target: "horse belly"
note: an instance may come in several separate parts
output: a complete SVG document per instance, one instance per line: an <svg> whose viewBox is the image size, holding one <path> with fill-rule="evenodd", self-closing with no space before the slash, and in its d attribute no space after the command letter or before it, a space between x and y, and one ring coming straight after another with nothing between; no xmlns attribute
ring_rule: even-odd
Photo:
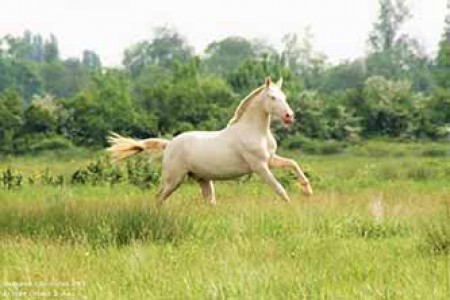
<svg viewBox="0 0 450 300"><path fill-rule="evenodd" d="M250 167L246 161L237 153L235 153L232 149L225 147L210 147L203 145L199 151L190 156L189 168L191 173L200 178L214 180L222 180L231 179L250 173Z"/></svg>

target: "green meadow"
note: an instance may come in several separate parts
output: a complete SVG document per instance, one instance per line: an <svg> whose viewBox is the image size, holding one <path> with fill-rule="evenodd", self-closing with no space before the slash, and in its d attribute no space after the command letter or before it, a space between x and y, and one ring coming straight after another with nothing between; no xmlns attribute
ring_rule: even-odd
<svg viewBox="0 0 450 300"><path fill-rule="evenodd" d="M305 198L289 173L276 171L277 176L290 193L293 202L287 204L281 200L255 176L233 181L216 183L217 205L212 207L201 198L198 186L189 180L159 209L155 205L156 186L142 187L125 182L73 184L67 180L60 184L29 183L27 177L46 172L66 177L104 154L83 151L67 154L44 153L36 156L8 157L0 161L3 185L0 189L0 262L2 273L2 296L29 298L48 297L70 299L368 299L450 299L450 147L448 143L393 143L373 141L349 147L330 155L303 153L299 151L280 151L285 155L295 158L310 177L315 193L312 197ZM22 176L22 184L10 187L5 184L5 171L11 169Z"/></svg>

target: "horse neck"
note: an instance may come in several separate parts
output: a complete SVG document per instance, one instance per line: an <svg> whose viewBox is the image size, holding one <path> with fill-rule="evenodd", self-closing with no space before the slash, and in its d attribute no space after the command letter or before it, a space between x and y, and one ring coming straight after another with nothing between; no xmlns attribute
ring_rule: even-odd
<svg viewBox="0 0 450 300"><path fill-rule="evenodd" d="M266 112L261 104L260 99L254 99L253 103L250 104L246 112L242 116L240 121L236 125L248 128L253 129L263 134L267 134L270 130L270 115ZM260 97L259 95L255 97Z"/></svg>

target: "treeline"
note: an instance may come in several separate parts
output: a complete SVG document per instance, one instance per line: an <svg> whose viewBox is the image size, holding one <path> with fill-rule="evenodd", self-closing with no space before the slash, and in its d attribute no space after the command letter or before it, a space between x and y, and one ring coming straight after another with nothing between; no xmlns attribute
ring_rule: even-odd
<svg viewBox="0 0 450 300"><path fill-rule="evenodd" d="M175 135L186 130L214 130L225 126L239 100L260 84L265 76L283 77L290 105L295 110L297 122L288 129L276 130L278 137L325 139L350 140L380 136L407 139L442 139L450 136L450 16L446 21L436 57L427 57L415 38L402 34L401 27L412 16L402 0L380 0L380 12L368 39L369 50L365 57L332 65L327 62L326 56L312 48L310 33L285 35L281 52L262 41L233 36L209 44L204 53L198 54L176 30L166 27L155 28L153 39L139 42L124 51L123 68L110 68L102 66L100 58L94 51L84 50L81 59L61 59L57 39L53 34L47 39L28 31L19 37L5 36L0 39L0 153L16 153L78 146L104 146L107 133L113 131L139 137Z"/></svg>

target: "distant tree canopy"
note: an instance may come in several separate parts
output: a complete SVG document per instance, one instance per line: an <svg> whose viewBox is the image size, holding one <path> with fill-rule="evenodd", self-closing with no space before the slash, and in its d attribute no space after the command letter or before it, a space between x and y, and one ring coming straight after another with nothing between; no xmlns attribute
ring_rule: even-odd
<svg viewBox="0 0 450 300"><path fill-rule="evenodd" d="M123 63L132 76L139 74L146 66L153 65L168 68L170 68L173 62L176 61L183 63L187 62L193 56L194 51L192 47L188 45L184 37L179 34L175 29L167 27L157 27L154 31L154 37L152 41L141 41L125 51Z"/></svg>
<svg viewBox="0 0 450 300"><path fill-rule="evenodd" d="M208 45L205 51L205 67L208 72L221 75L227 74L237 69L238 66L243 62L256 56L256 46L246 39L241 37L229 37L222 40L214 42Z"/></svg>
<svg viewBox="0 0 450 300"><path fill-rule="evenodd" d="M184 37L173 28L161 27L155 29L152 39L141 41L124 51L123 68L104 68L98 54L86 48L79 58L62 59L55 35L45 38L28 30L18 37L8 35L0 38L0 153L22 153L39 150L79 146L105 146L105 136L111 131L139 137L158 136L172 136L188 130L211 130L223 128L231 116L240 99L262 83L265 76L270 75L275 79L284 77L284 88L298 121L288 129L275 125L276 137L351 140L381 136L406 139L441 139L450 137L450 15L446 20L436 56L426 57L419 42L401 32L402 25L412 17L404 0L379 0L380 12L368 39L370 50L366 56L337 64L328 63L325 55L313 49L311 31L307 29L303 34L289 33L283 37L281 51L263 41L234 36L211 42L201 55L197 55Z"/></svg>
<svg viewBox="0 0 450 300"><path fill-rule="evenodd" d="M446 16L444 32L441 40L439 46L438 52L435 63L435 75L436 83L440 86L444 88L450 88L450 11Z"/></svg>

